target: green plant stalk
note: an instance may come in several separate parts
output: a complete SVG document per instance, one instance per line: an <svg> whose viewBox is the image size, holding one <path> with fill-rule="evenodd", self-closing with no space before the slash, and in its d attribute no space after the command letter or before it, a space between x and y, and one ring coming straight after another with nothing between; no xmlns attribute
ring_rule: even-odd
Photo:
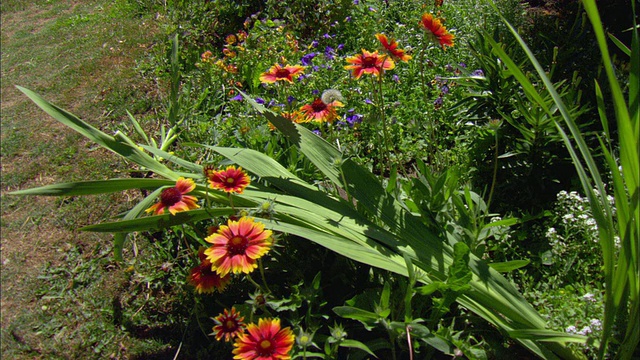
<svg viewBox="0 0 640 360"><path fill-rule="evenodd" d="M495 139L494 148L495 146L494 155L494 159L492 181L486 207L488 208L489 210L492 199L495 187L497 180L498 165L499 151L498 147L499 143L498 135L498 131L496 128L495 133Z"/></svg>
<svg viewBox="0 0 640 360"><path fill-rule="evenodd" d="M383 74L382 71L378 79L378 87L379 107L382 121L384 141L385 145L387 163L387 167L391 172L391 152L389 144L389 137L385 111L384 98L383 94L382 85Z"/></svg>

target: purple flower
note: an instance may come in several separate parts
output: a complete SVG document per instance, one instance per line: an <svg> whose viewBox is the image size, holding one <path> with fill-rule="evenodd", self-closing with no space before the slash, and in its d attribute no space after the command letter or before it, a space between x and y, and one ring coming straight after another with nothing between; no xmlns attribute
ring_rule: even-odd
<svg viewBox="0 0 640 360"><path fill-rule="evenodd" d="M350 125L348 126L352 127L356 124L361 123L363 118L363 115L359 114L355 113L357 114L351 114L346 116L346 122Z"/></svg>
<svg viewBox="0 0 640 360"><path fill-rule="evenodd" d="M398 83L400 82L399 77L397 74L393 74L395 75L392 75L392 80Z"/></svg>
<svg viewBox="0 0 640 360"><path fill-rule="evenodd" d="M311 75L305 74L300 75L297 79L297 80L301 82L302 81L309 77Z"/></svg>
<svg viewBox="0 0 640 360"><path fill-rule="evenodd" d="M327 39L331 39L332 37L332 35L328 34L325 33L323 36L323 38Z"/></svg>
<svg viewBox="0 0 640 360"><path fill-rule="evenodd" d="M440 96L434 101L434 105L437 107L439 107L443 105L443 98Z"/></svg>
<svg viewBox="0 0 640 360"><path fill-rule="evenodd" d="M313 91L312 89L312 94L314 95L318 95L320 93L319 90L315 89Z"/></svg>
<svg viewBox="0 0 640 360"><path fill-rule="evenodd" d="M268 103L267 107L270 107L276 105L276 101L277 100L273 99Z"/></svg>
<svg viewBox="0 0 640 360"><path fill-rule="evenodd" d="M445 85L442 85L440 89L443 95L444 94L448 94L449 92L449 86L447 84L443 84Z"/></svg>
<svg viewBox="0 0 640 360"><path fill-rule="evenodd" d="M311 52L311 53L304 55L301 59L301 64L304 66L308 66L312 65L312 61L315 56L318 55L314 52Z"/></svg>
<svg viewBox="0 0 640 360"><path fill-rule="evenodd" d="M316 40L315 40L311 43L311 47L316 48L318 46L319 42Z"/></svg>
<svg viewBox="0 0 640 360"><path fill-rule="evenodd" d="M312 71L316 72L317 71L320 69L319 66L314 65L313 67L312 65Z"/></svg>
<svg viewBox="0 0 640 360"><path fill-rule="evenodd" d="M460 68L465 68L468 66L463 62L461 62L458 64Z"/></svg>
<svg viewBox="0 0 640 360"><path fill-rule="evenodd" d="M290 104L297 100L296 98L290 95L290 96L287 97L287 102Z"/></svg>
<svg viewBox="0 0 640 360"><path fill-rule="evenodd" d="M325 49L325 50L324 54L328 61L329 60L333 60L335 56L334 55L334 50L332 47L328 46Z"/></svg>
<svg viewBox="0 0 640 360"><path fill-rule="evenodd" d="M474 70L471 74L473 76L484 76L484 73L482 69L476 69L478 70Z"/></svg>
<svg viewBox="0 0 640 360"><path fill-rule="evenodd" d="M243 96L240 94L237 95L230 99L232 101L241 101L243 100Z"/></svg>
<svg viewBox="0 0 640 360"><path fill-rule="evenodd" d="M347 16L345 19L345 22L350 22L352 20L351 16Z"/></svg>
<svg viewBox="0 0 640 360"><path fill-rule="evenodd" d="M446 64L445 66L445 70L449 72L453 72L454 70L453 66L450 64Z"/></svg>
<svg viewBox="0 0 640 360"><path fill-rule="evenodd" d="M259 104L264 104L266 103L265 100L259 97L257 97L256 99L255 97L255 102Z"/></svg>
<svg viewBox="0 0 640 360"><path fill-rule="evenodd" d="M355 5L359 5L359 0L353 0L353 4Z"/></svg>
<svg viewBox="0 0 640 360"><path fill-rule="evenodd" d="M339 51L343 49L344 48L344 44L340 44L337 46L337 50Z"/></svg>
<svg viewBox="0 0 640 360"><path fill-rule="evenodd" d="M367 104L371 105L372 104L374 103L368 98L365 98L364 102Z"/></svg>
<svg viewBox="0 0 640 360"><path fill-rule="evenodd" d="M322 135L320 130L319 129L315 129L311 131L318 136L321 136Z"/></svg>

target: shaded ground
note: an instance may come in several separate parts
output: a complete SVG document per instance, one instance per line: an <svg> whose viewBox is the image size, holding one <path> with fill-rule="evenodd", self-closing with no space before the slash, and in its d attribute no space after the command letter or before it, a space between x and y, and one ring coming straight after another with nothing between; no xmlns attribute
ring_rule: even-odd
<svg viewBox="0 0 640 360"><path fill-rule="evenodd" d="M113 133L115 126L122 121L125 108L139 114L148 111L157 100L150 84L142 79L135 70L136 61L145 57L159 32L156 20L135 16L134 10L125 1L26 1L2 1L1 169L2 173L1 205L1 325L2 357L15 359L54 358L127 358L128 336L114 327L112 309L107 306L128 275L111 261L111 236L79 232L78 228L114 215L132 201L134 194L73 198L18 197L7 195L10 191L60 182L113 177L126 172L127 165L111 154L90 144L42 112L13 86L18 85L34 90L50 101L68 110L108 133Z"/></svg>

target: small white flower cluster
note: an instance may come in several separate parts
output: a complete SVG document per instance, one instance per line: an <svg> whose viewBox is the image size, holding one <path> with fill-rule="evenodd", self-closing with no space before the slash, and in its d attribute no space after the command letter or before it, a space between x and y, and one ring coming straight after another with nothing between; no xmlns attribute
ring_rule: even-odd
<svg viewBox="0 0 640 360"><path fill-rule="evenodd" d="M562 256L570 247L597 243L599 239L598 234L598 225L592 214L590 204L588 198L582 196L575 191L568 192L563 190L557 194L557 200L554 211L557 221L554 223L555 227L549 227L544 236L549 240L554 256ZM607 195L605 198L611 207L615 216L615 199L611 196ZM597 197L602 199L602 197L596 189L594 191Z"/></svg>

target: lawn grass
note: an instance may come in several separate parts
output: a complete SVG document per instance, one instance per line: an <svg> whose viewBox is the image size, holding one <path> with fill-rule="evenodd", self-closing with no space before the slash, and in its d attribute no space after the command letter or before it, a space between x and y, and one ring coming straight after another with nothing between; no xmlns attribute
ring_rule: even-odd
<svg viewBox="0 0 640 360"><path fill-rule="evenodd" d="M23 198L5 195L10 191L41 185L82 179L127 176L128 166L110 153L93 147L82 138L47 116L13 86L20 85L38 92L50 101L72 112L107 133L112 133L125 118L127 109L141 117L161 102L153 82L140 76L136 64L148 57L152 47L160 40L160 21L150 16L139 16L126 1L109 2L102 0L75 2L55 1L2 1L2 118L1 127L2 179L2 264L2 303L1 351L4 358L18 359L57 358L132 358L167 351L167 347L148 336L133 336L116 321L120 292L131 284L132 273L112 261L111 236L78 232L78 228L116 214L135 200L136 193L76 198Z"/></svg>

